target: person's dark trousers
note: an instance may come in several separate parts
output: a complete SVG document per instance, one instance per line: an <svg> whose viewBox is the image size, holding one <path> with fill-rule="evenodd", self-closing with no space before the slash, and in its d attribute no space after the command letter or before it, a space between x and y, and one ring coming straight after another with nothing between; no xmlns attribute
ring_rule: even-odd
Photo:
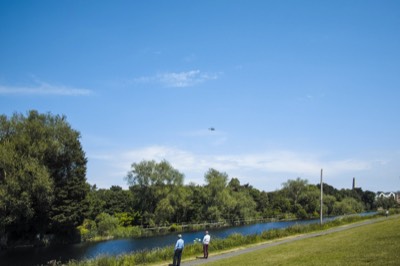
<svg viewBox="0 0 400 266"><path fill-rule="evenodd" d="M203 244L203 248L204 258L208 258L208 244Z"/></svg>
<svg viewBox="0 0 400 266"><path fill-rule="evenodd" d="M180 266L181 259L182 253L182 249L176 249L174 253L173 264L175 266Z"/></svg>

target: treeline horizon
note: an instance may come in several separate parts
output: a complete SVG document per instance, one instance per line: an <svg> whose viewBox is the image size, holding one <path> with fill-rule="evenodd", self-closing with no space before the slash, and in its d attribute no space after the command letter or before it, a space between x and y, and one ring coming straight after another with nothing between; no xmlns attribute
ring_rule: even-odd
<svg viewBox="0 0 400 266"><path fill-rule="evenodd" d="M184 186L184 175L164 160L160 162L150 161L133 162L125 179L130 189L114 186L107 189L97 189L96 185L90 185L86 178L87 159L80 143L80 133L70 127L64 115L41 114L32 109L26 116L17 113L9 118L3 114L0 117L0 247L5 246L14 241L26 241L41 244L49 241L49 236L66 237L77 236L82 239L89 239L99 236L138 236L142 227L170 226L172 230L180 230L179 225L187 223L221 222L233 225L237 221L241 221L269 217L308 219L318 217L320 206L320 195L319 184L309 184L307 179L289 180L282 184L282 189L271 192L262 191L248 184L241 184L238 178L229 178L228 174L211 168L204 175L205 185L190 183ZM379 207L388 208L396 205L393 201L383 199L375 200L376 192L364 191L360 188L339 190L327 184L323 184L324 195L323 210L324 215L338 215L356 213L375 209Z"/></svg>

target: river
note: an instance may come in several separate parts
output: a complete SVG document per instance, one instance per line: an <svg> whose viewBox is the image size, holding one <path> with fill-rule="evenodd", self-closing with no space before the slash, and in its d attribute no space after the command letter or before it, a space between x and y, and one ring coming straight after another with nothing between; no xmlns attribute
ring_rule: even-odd
<svg viewBox="0 0 400 266"><path fill-rule="evenodd" d="M54 260L65 262L69 260L81 260L89 258L93 258L100 255L109 255L114 256L146 249L150 249L159 247L163 247L175 244L177 237L177 233L165 235L143 238L135 238L119 239L96 242L90 242L68 245L58 245L46 247L34 247L11 249L0 253L0 266L28 266L45 264L49 261ZM267 230L285 228L289 227L296 224L306 224L319 222L319 218L314 220L302 220L286 221L270 222L218 229L210 230L210 234L212 238L225 238L234 233L239 233L243 235L257 234ZM204 231L182 233L185 244L193 243L195 239L204 237Z"/></svg>

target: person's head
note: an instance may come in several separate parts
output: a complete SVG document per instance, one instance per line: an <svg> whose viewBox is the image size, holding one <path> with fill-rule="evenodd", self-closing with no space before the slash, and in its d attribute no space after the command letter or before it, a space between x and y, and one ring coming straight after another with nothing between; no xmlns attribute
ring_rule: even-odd
<svg viewBox="0 0 400 266"><path fill-rule="evenodd" d="M182 236L181 234L178 234L178 237L179 239L183 237Z"/></svg>
<svg viewBox="0 0 400 266"><path fill-rule="evenodd" d="M210 232L206 231L205 230L205 234L208 234Z"/></svg>

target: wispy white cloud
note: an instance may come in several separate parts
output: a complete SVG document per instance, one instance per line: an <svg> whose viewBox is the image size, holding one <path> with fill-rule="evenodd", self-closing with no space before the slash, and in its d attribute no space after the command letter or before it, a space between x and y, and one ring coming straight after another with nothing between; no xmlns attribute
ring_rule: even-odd
<svg viewBox="0 0 400 266"><path fill-rule="evenodd" d="M92 92L91 90L79 88L75 88L62 85L55 85L51 84L41 81L35 80L35 84L31 86L16 86L0 85L0 95L43 95L41 96L48 95L73 96L82 96L91 94Z"/></svg>
<svg viewBox="0 0 400 266"><path fill-rule="evenodd" d="M137 83L157 83L163 86L168 87L175 87L180 88L189 87L211 80L216 80L219 76L216 74L204 73L199 70L192 70L184 72L170 72L160 73L154 76L147 76L136 78L134 81Z"/></svg>
<svg viewBox="0 0 400 266"><path fill-rule="evenodd" d="M356 159L326 160L322 156L305 154L300 152L286 151L274 151L263 153L252 153L236 155L212 154L198 154L173 147L161 146L150 146L117 153L108 157L96 157L113 166L120 178L125 177L132 163L144 160L157 160L155 161L167 160L175 168L186 175L186 182L202 183L204 175L210 168L229 174L232 177L242 177L253 185L261 183L269 183L261 177L270 176L286 176L287 179L277 181L274 187L279 187L280 184L290 178L300 177L305 178L318 176L320 169L323 168L327 170L331 176L340 175L368 170L372 167L373 162Z"/></svg>
<svg viewBox="0 0 400 266"><path fill-rule="evenodd" d="M325 97L324 93L320 93L318 94L307 94L297 98L298 101L303 102L315 101L323 99Z"/></svg>

